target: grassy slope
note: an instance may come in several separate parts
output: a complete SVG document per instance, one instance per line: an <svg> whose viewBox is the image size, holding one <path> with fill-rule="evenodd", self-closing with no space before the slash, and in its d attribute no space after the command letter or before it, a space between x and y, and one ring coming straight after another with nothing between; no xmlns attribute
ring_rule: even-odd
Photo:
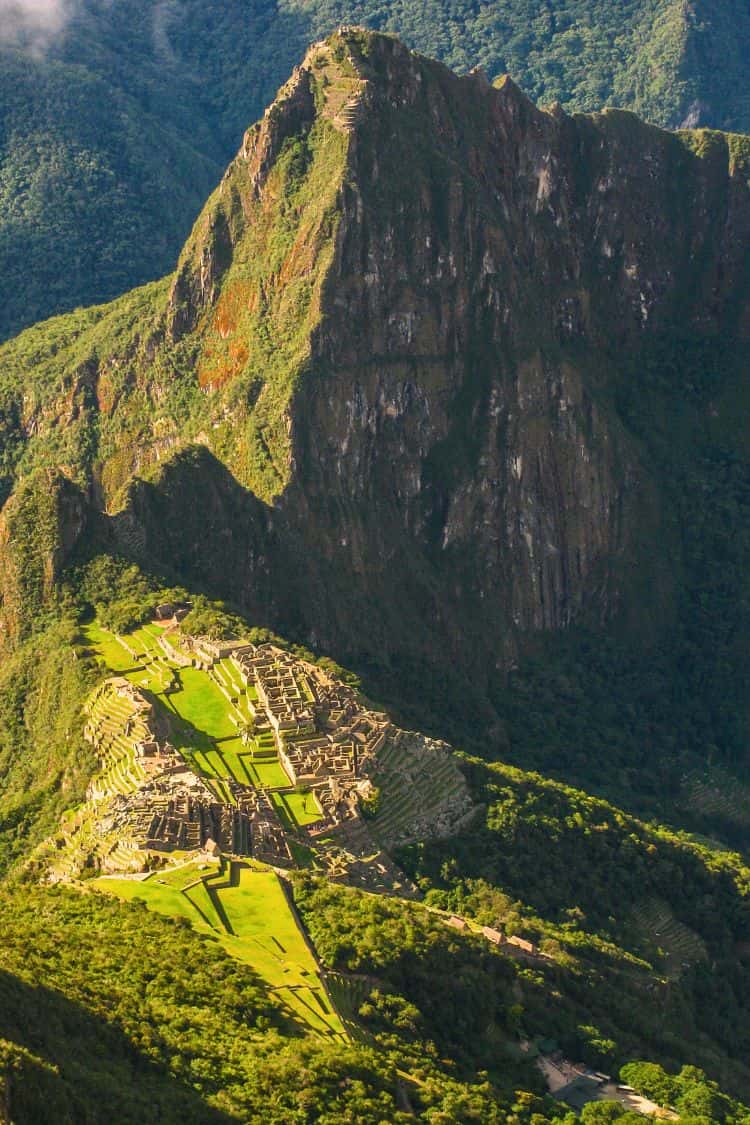
<svg viewBox="0 0 750 1125"><path fill-rule="evenodd" d="M125 900L141 899L150 909L166 915L186 917L198 932L209 933L233 958L248 964L304 1029L317 1035L343 1036L343 1029L327 998L318 976L316 963L297 924L276 873L242 864L234 864L206 872L204 864L192 863L174 870L157 873L144 880L136 880L102 877L95 882L98 887Z"/></svg>
<svg viewBox="0 0 750 1125"><path fill-rule="evenodd" d="M347 135L332 124L324 104L352 82L347 67L334 64L315 71L312 84L321 109L309 130L290 113L290 126L275 140L272 124L252 134L268 178L261 197L256 199L245 158L237 158L201 213L179 263L179 280L189 288L199 288L205 261L225 269L218 298L208 310L193 308L179 285L170 299L172 277L134 291L105 307L79 311L37 326L0 348L0 486L8 490L11 475L62 464L81 485L96 476L110 505L135 471L142 473L161 460L165 447L172 450L210 434L211 445L239 479L266 501L279 493L289 478L289 437L285 414L295 385L309 358L310 335L319 321L322 285L331 261L338 214L336 204L346 156ZM57 416L67 419L44 442L28 441L29 418ZM169 326L184 315L188 328L173 332ZM282 98L274 120L288 112ZM231 242L231 260L226 263L226 238Z"/></svg>

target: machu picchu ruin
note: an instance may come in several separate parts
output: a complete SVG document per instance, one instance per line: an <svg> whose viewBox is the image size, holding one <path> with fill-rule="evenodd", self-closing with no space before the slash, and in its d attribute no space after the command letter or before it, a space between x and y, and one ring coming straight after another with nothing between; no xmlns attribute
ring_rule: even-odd
<svg viewBox="0 0 750 1125"><path fill-rule="evenodd" d="M321 667L276 644L193 636L181 627L185 608L163 605L150 623L121 636L95 623L83 627L85 647L108 673L86 702L84 736L95 752L98 768L89 784L86 803L64 819L54 843L42 848L51 881L77 876L86 871L145 873L195 853L248 858L285 870L313 858L333 878L346 878L377 890L395 886L409 894L414 893L388 855L388 848L413 839L449 834L473 812L466 784L448 745L396 727L385 714L367 707L353 688Z"/></svg>

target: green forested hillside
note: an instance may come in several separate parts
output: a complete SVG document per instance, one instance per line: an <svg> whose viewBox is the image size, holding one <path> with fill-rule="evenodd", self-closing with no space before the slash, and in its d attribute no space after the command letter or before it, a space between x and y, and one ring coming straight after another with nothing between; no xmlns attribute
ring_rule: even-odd
<svg viewBox="0 0 750 1125"><path fill-rule="evenodd" d="M474 1121L500 1121L500 1106L489 1083L460 1081L434 1055L426 1059L418 1082L409 1082L404 1070L413 1060L393 1049L301 1038L285 1024L272 992L264 991L250 969L226 956L182 921L162 919L137 904L126 906L100 893L28 889L0 892L0 1118L19 1125L159 1122L266 1122L282 1125L315 1121L336 1125L340 1122Z"/></svg>
<svg viewBox="0 0 750 1125"><path fill-rule="evenodd" d="M537 1088L520 1066L515 1075L509 1065L510 1047L520 1029L528 1037L555 1039L569 1057L582 1058L612 1074L645 1049L674 1073L686 1056L725 1081L736 1093L747 1089L744 1036L748 1012L726 1002L730 991L747 970L722 964L713 981L704 961L668 980L650 975L645 943L635 955L626 926L605 939L581 912L551 926L481 878L448 893L430 890L425 897L430 908L447 908L491 927L501 926L539 938L549 958L514 966L491 952L479 935L457 934L423 905L400 904L317 882L304 875L295 877L295 898L324 963L359 983L362 1026L411 1037L428 1036L464 1066L481 1064L498 1083L513 1079L531 1089ZM475 855L486 855L485 873L503 850L517 861L525 850L543 881L544 850L519 836L513 844L479 834ZM598 878L593 855L589 872L604 908L619 909ZM444 864L444 874L469 867L460 843ZM561 862L572 867L576 860L555 823ZM609 869L612 886L624 877L628 859L621 866L616 860ZM514 880L505 874L497 880L513 892ZM579 875L571 874L579 886L585 873L582 865ZM667 924L659 937L667 944ZM656 867L667 858L657 852ZM531 885L526 868L523 887ZM724 1042L717 1029L724 1024ZM598 831L589 819L589 832Z"/></svg>
<svg viewBox="0 0 750 1125"><path fill-rule="evenodd" d="M309 45L341 23L357 23L399 34L409 45L462 71L482 64L491 79L507 71L535 100L560 100L567 108L593 110L606 105L624 105L661 124L696 123L750 131L747 62L750 39L750 16L739 0L687 5L670 0L571 0L553 5L544 0L494 0L486 4L404 0L389 5L370 0L289 0L277 6L262 0L169 6L155 0L81 0L63 31L53 38L46 52L29 57L11 45L0 51L0 338L56 312L109 298L171 269L180 246L201 203L238 146L244 129L257 117Z"/></svg>
<svg viewBox="0 0 750 1125"><path fill-rule="evenodd" d="M749 1077L745 1064L749 1015L745 1002L748 967L741 951L750 923L747 864L737 855L704 846L689 836L635 820L612 805L525 771L473 762L467 764L472 786L485 808L464 835L442 843L416 845L402 852L401 860L425 892L428 903L472 917L484 924L522 930L556 953L562 949L570 974L564 989L576 993L609 1046L598 1061L605 1067L624 1052L635 1053L643 1040L669 1064L676 1064L690 1042L693 1061L707 1065L742 1088ZM557 1032L564 1036L566 1019L563 1006L553 1017ZM633 1005L630 987L639 995L639 1005Z"/></svg>
<svg viewBox="0 0 750 1125"><path fill-rule="evenodd" d="M117 17L124 5L115 5L88 26L84 21L69 28L72 45L55 56L29 57L11 48L0 50L0 259L3 274L0 331L4 335L56 311L112 297L171 268L176 250L197 210L220 175L226 151L189 91L160 70L147 42L140 44L136 28L145 17L136 3L120 27Z"/></svg>
<svg viewBox="0 0 750 1125"><path fill-rule="evenodd" d="M565 1053L612 1071L636 1058L658 1060L673 1075L688 1063L704 1066L709 1079L692 1069L692 1097L708 1099L700 1118L719 1122L746 1117L746 1108L719 1094L713 1080L746 1102L748 1080L742 1057L747 1013L726 1001L731 987L741 993L743 968L712 979L704 964L667 981L651 976L648 961L625 950L626 938L602 937L579 915L552 927L486 882L474 882L450 904L464 915L540 937L548 958L533 965L515 964L495 951L479 934L458 933L427 907L369 895L300 872L293 880L295 902L328 974L328 986L354 1040L349 1043L299 1035L266 983L180 919L164 920L140 903L124 904L91 888L37 888L22 883L0 891L0 1104L18 1125L56 1122L143 1121L400 1122L501 1122L510 1111L519 1123L565 1117L566 1107L543 1098L539 1074L518 1049L518 1037L557 1042ZM653 1098L673 1080L650 1063L624 1077ZM630 860L609 867L612 880L622 879ZM426 896L430 908L449 904L436 890ZM720 910L730 903L717 884L715 905ZM571 865L575 854L560 849Z"/></svg>

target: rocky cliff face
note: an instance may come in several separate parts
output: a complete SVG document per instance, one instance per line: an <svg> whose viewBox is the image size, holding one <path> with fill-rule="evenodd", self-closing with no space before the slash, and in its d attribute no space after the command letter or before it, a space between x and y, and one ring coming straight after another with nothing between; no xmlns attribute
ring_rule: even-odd
<svg viewBox="0 0 750 1125"><path fill-rule="evenodd" d="M495 90L479 75L462 79L407 52L398 42L378 37L356 61L365 80L352 130L342 214L321 327L314 337L313 375L301 382L294 405L295 471L278 505L315 534L315 554L328 565L333 604L319 617L323 631L337 620L337 606L363 590L386 626L376 643L386 651L399 620L410 619L411 637L429 636L429 649L471 667L499 667L511 660L519 634L565 627L575 620L602 621L617 612L628 592L627 571L638 561L664 595L664 574L643 555L643 541L660 526L662 501L639 447L611 408L607 383L622 353L637 354L673 330L701 337L747 335L748 295L742 260L750 223L750 200L739 141L714 135L678 139L618 112L587 119L537 110L508 79ZM328 645L352 643L345 627L323 636Z"/></svg>
<svg viewBox="0 0 750 1125"><path fill-rule="evenodd" d="M108 533L119 550L203 584L268 621L354 661L423 671L437 691L462 685L478 699L536 633L627 616L637 589L653 611L665 614L680 548L665 520L669 497L644 441L618 407L618 393L647 391L654 354L685 355L717 339L741 351L750 331L748 144L744 139L709 133L666 134L618 111L588 117L538 110L508 79L493 88L480 73L462 79L386 37L347 29L313 49L244 145L198 222L172 282L91 315L91 323L53 322L0 351L9 392L3 463L16 481L52 445L68 472L109 515ZM695 407L713 417L736 409L718 374L711 400ZM68 420L75 439L57 435L57 422L82 383L89 388ZM205 447L198 460L184 450L195 442Z"/></svg>
<svg viewBox="0 0 750 1125"><path fill-rule="evenodd" d="M353 139L326 317L315 341L316 376L300 385L297 472L281 504L306 507L305 524L330 527L320 547L337 573L352 569L361 583L378 583L376 602L388 604L395 582L412 582L420 615L442 631L453 658L464 658L489 633L493 638L482 659L506 661L512 631L563 627L584 610L607 615L619 596L618 561L627 547L636 501L630 494L638 477L638 457L602 416L584 382L580 363L562 355L566 337L580 339L590 301L585 291L560 159L561 123L535 110L509 82L496 91L478 77L462 80L412 58L395 41L378 41L377 77L368 82Z"/></svg>

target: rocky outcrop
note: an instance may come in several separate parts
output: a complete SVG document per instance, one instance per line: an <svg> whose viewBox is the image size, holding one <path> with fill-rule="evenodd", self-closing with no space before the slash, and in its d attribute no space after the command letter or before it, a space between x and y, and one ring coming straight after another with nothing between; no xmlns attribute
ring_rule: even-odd
<svg viewBox="0 0 750 1125"><path fill-rule="evenodd" d="M22 484L0 512L0 652L27 633L37 615L48 608L55 595L56 580L70 560L87 526L88 514L86 499L78 487L59 472L39 472Z"/></svg>

